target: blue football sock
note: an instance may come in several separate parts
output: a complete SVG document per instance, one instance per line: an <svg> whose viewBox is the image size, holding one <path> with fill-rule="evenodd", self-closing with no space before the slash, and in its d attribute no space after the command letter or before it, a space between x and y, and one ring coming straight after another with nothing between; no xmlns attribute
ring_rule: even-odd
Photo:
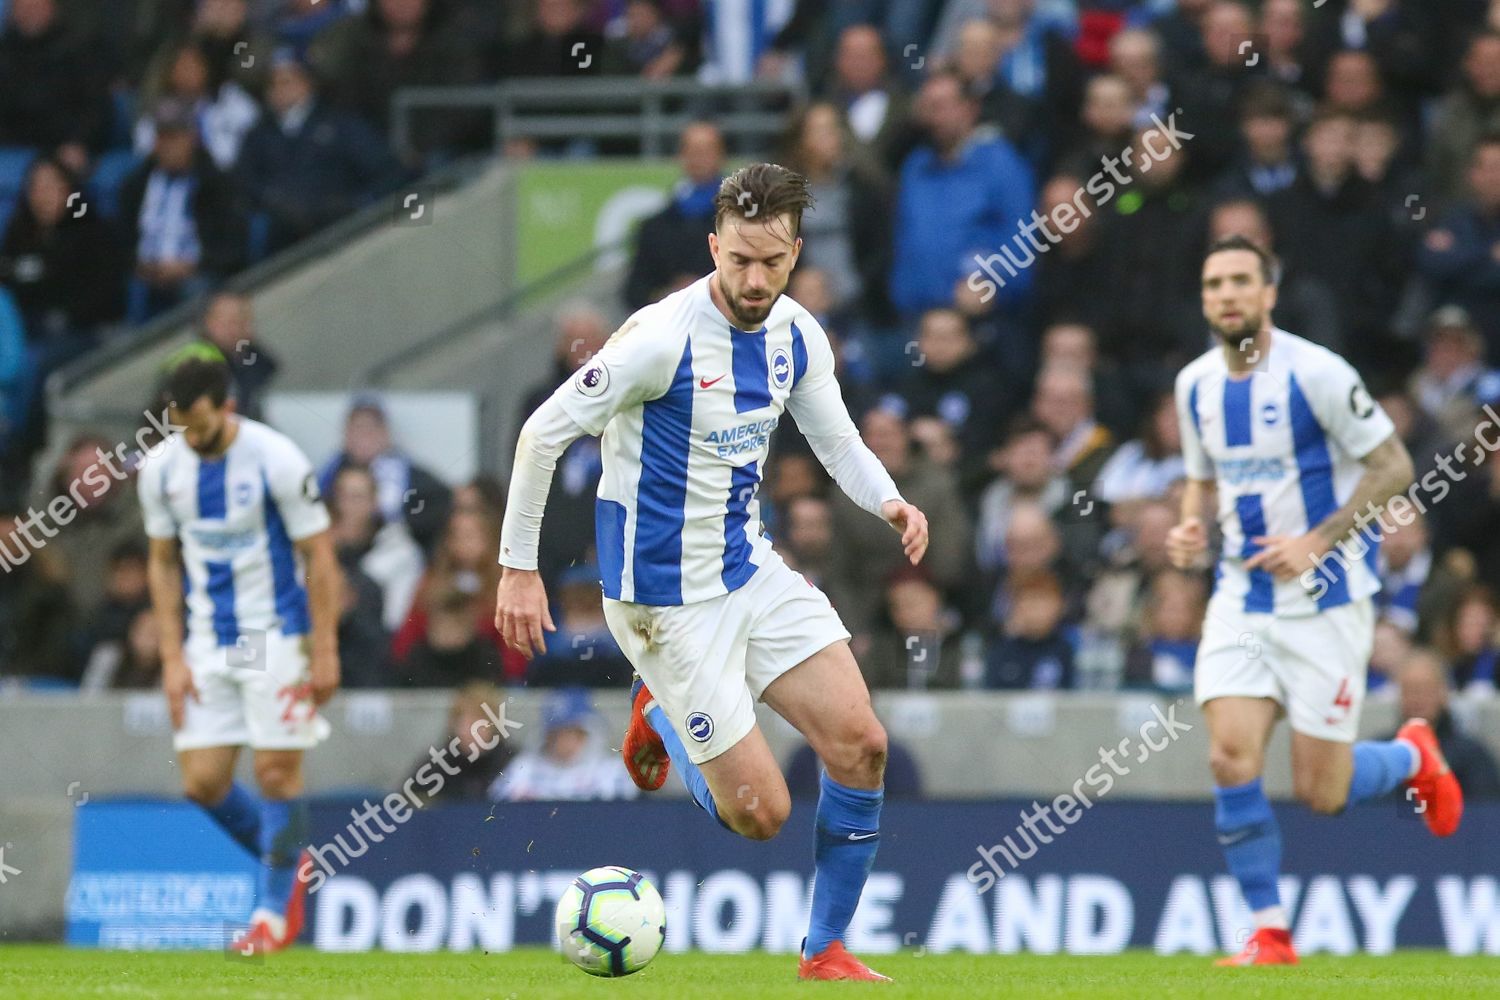
<svg viewBox="0 0 1500 1000"><path fill-rule="evenodd" d="M1215 788L1215 825L1230 871L1239 883L1246 901L1253 912L1280 905L1278 881L1281 856L1281 837L1276 819L1258 778L1240 786Z"/></svg>
<svg viewBox="0 0 1500 1000"><path fill-rule="evenodd" d="M253 855L260 856L259 832L261 824L259 804L255 796L242 785L236 782L231 784L229 792L221 802L211 807L204 807L209 816L238 843Z"/></svg>
<svg viewBox="0 0 1500 1000"><path fill-rule="evenodd" d="M809 929L804 948L804 956L818 955L834 940L841 940L852 918L877 852L879 820L884 790L866 790L847 787L834 781L824 772L821 778L816 820L815 876Z"/></svg>
<svg viewBox="0 0 1500 1000"><path fill-rule="evenodd" d="M1384 741L1364 741L1356 743L1353 748L1353 767L1347 801L1351 804L1385 795L1409 778L1414 769L1416 752L1410 744L1401 740Z"/></svg>
<svg viewBox="0 0 1500 1000"><path fill-rule="evenodd" d="M696 803L725 828L730 829L718 813L710 788L699 767L692 761L674 728L659 705L654 705L646 714L646 720L662 741L667 751L673 767L677 772Z"/></svg>
<svg viewBox="0 0 1500 1000"><path fill-rule="evenodd" d="M262 801L261 814L260 847L261 864L256 907L268 909L279 914L284 913L293 888L297 863L308 839L308 807L303 800L267 800Z"/></svg>

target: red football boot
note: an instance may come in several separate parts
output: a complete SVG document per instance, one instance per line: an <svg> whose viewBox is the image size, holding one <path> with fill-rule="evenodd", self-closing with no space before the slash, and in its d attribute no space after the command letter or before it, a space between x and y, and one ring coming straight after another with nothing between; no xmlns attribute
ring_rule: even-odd
<svg viewBox="0 0 1500 1000"><path fill-rule="evenodd" d="M621 750L626 769L633 782L641 789L651 792L658 789L666 782L671 760L662 741L646 719L646 713L656 702L642 680L638 676L633 680L631 715Z"/></svg>
<svg viewBox="0 0 1500 1000"><path fill-rule="evenodd" d="M834 940L818 955L809 958L803 957L799 960L798 978L803 980L892 982L890 978L874 971L848 952L840 941Z"/></svg>
<svg viewBox="0 0 1500 1000"><path fill-rule="evenodd" d="M1397 739L1408 741L1418 749L1421 758L1418 772L1406 784L1418 802L1421 815L1432 833L1440 837L1450 837L1459 827L1464 807L1463 792L1440 749L1436 735L1427 721L1420 719L1410 719L1397 732Z"/></svg>
<svg viewBox="0 0 1500 1000"><path fill-rule="evenodd" d="M274 953L284 949L288 943L285 938L285 925L282 918L268 911L257 910L252 916L249 929L230 945L230 949L245 957Z"/></svg>
<svg viewBox="0 0 1500 1000"><path fill-rule="evenodd" d="M1297 965L1299 961L1288 930L1262 927L1253 934L1239 954L1219 959L1214 963L1218 966Z"/></svg>

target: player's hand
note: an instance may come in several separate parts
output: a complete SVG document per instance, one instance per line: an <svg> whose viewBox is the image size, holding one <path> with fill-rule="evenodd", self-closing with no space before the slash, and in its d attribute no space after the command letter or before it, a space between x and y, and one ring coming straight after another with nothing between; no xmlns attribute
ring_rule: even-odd
<svg viewBox="0 0 1500 1000"><path fill-rule="evenodd" d="M918 564L927 550L929 542L928 523L924 514L915 506L900 500L889 500L882 505L881 512L884 519L902 534L901 540L905 554L912 565Z"/></svg>
<svg viewBox="0 0 1500 1000"><path fill-rule="evenodd" d="M310 681L312 698L316 706L321 706L328 702L337 691L341 676L341 667L337 648L321 650L314 649L309 658Z"/></svg>
<svg viewBox="0 0 1500 1000"><path fill-rule="evenodd" d="M1251 539L1252 543L1261 546L1261 550L1245 561L1243 565L1246 571L1258 569L1266 570L1281 580L1296 578L1306 571L1317 567L1319 558L1330 550L1331 546L1315 531L1295 536L1256 536Z"/></svg>
<svg viewBox="0 0 1500 1000"><path fill-rule="evenodd" d="M1208 542L1206 529L1201 519L1197 517L1189 517L1171 529L1168 533L1166 542L1169 559L1173 566L1180 569L1189 569L1196 565L1207 550Z"/></svg>
<svg viewBox="0 0 1500 1000"><path fill-rule="evenodd" d="M181 655L164 659L162 670L162 685L168 704L171 723L174 730L181 730L184 720L186 699L190 697L195 701L200 700L199 693L194 685L190 671Z"/></svg>
<svg viewBox="0 0 1500 1000"><path fill-rule="evenodd" d="M495 625L506 645L530 658L545 652L545 638L542 630L555 633L556 627L551 618L544 586L538 572L505 567L497 589Z"/></svg>

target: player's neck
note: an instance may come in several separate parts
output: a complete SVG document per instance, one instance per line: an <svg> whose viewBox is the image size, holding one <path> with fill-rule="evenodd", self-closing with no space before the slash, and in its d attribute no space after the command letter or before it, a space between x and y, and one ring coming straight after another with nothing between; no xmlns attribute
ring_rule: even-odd
<svg viewBox="0 0 1500 1000"><path fill-rule="evenodd" d="M1252 337L1246 337L1238 340L1221 338L1221 346L1230 374L1243 374L1248 373L1262 366L1268 355L1271 343L1271 329L1269 325L1260 330Z"/></svg>
<svg viewBox="0 0 1500 1000"><path fill-rule="evenodd" d="M210 453L200 453L201 459L213 460L221 457L226 454L236 439L240 429L240 418L233 413L226 416L223 430L216 448Z"/></svg>

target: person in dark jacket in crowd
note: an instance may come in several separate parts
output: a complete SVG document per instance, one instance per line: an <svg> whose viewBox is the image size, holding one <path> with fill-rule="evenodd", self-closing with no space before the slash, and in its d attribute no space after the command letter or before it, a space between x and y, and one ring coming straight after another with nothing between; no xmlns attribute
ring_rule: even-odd
<svg viewBox="0 0 1500 1000"><path fill-rule="evenodd" d="M1459 783L1467 801L1500 798L1500 770L1493 755L1485 744L1464 733L1458 726L1448 708L1450 694L1448 673L1441 659L1433 651L1418 647L1410 653L1402 666L1398 677L1400 694L1401 718L1421 718L1428 721L1437 735L1442 752Z"/></svg>
<svg viewBox="0 0 1500 1000"><path fill-rule="evenodd" d="M270 223L268 252L276 252L314 233L398 186L402 178L402 168L381 137L363 121L320 101L311 71L288 50L277 53L266 101L268 111L246 137L235 171L253 211L265 213Z"/></svg>
<svg viewBox="0 0 1500 1000"><path fill-rule="evenodd" d="M220 351L230 368L238 413L255 420L263 420L263 395L280 367L277 360L257 338L252 303L249 297L241 293L224 291L215 294L208 303L201 322L201 337Z"/></svg>
<svg viewBox="0 0 1500 1000"><path fill-rule="evenodd" d="M1441 223L1427 234L1417 261L1438 302L1463 306L1479 327L1487 344L1487 361L1492 365L1500 365L1500 133L1491 133L1479 141L1470 157L1468 178L1471 197L1455 205Z"/></svg>
<svg viewBox="0 0 1500 1000"><path fill-rule="evenodd" d="M666 208L644 220L638 229L634 254L624 288L625 305L633 312L715 269L706 238L714 224L714 200L722 177L725 152L722 135L715 124L699 121L685 127L679 140L678 159L684 175L673 188Z"/></svg>
<svg viewBox="0 0 1500 1000"><path fill-rule="evenodd" d="M105 81L84 39L74 32L61 18L56 0L9 0L6 19L0 34L0 145L27 146L46 149L63 149L63 158L76 170L84 169L89 152L103 148L107 133L108 106Z"/></svg>
<svg viewBox="0 0 1500 1000"><path fill-rule="evenodd" d="M130 319L140 321L203 292L236 271L243 260L246 242L243 218L232 184L200 146L193 108L176 101L163 101L156 109L154 153L123 184L120 201L121 221L135 276L130 289Z"/></svg>
<svg viewBox="0 0 1500 1000"><path fill-rule="evenodd" d="M72 637L77 621L66 583L66 570L56 550L30 541L22 529L24 519L14 511L0 510L0 677L19 677L36 682L71 685L77 682L84 664L72 655Z"/></svg>
<svg viewBox="0 0 1500 1000"><path fill-rule="evenodd" d="M427 773L427 780L416 779L417 787L430 791L430 802L449 803L486 800L488 788L517 754L517 748L511 739L514 729L508 725L506 733L498 730L508 721L504 715L505 696L501 689L486 681L472 681L456 691L450 706L446 732L414 765L412 774ZM433 762L432 752L437 752L447 767L440 767ZM434 778L443 778L439 787Z"/></svg>

